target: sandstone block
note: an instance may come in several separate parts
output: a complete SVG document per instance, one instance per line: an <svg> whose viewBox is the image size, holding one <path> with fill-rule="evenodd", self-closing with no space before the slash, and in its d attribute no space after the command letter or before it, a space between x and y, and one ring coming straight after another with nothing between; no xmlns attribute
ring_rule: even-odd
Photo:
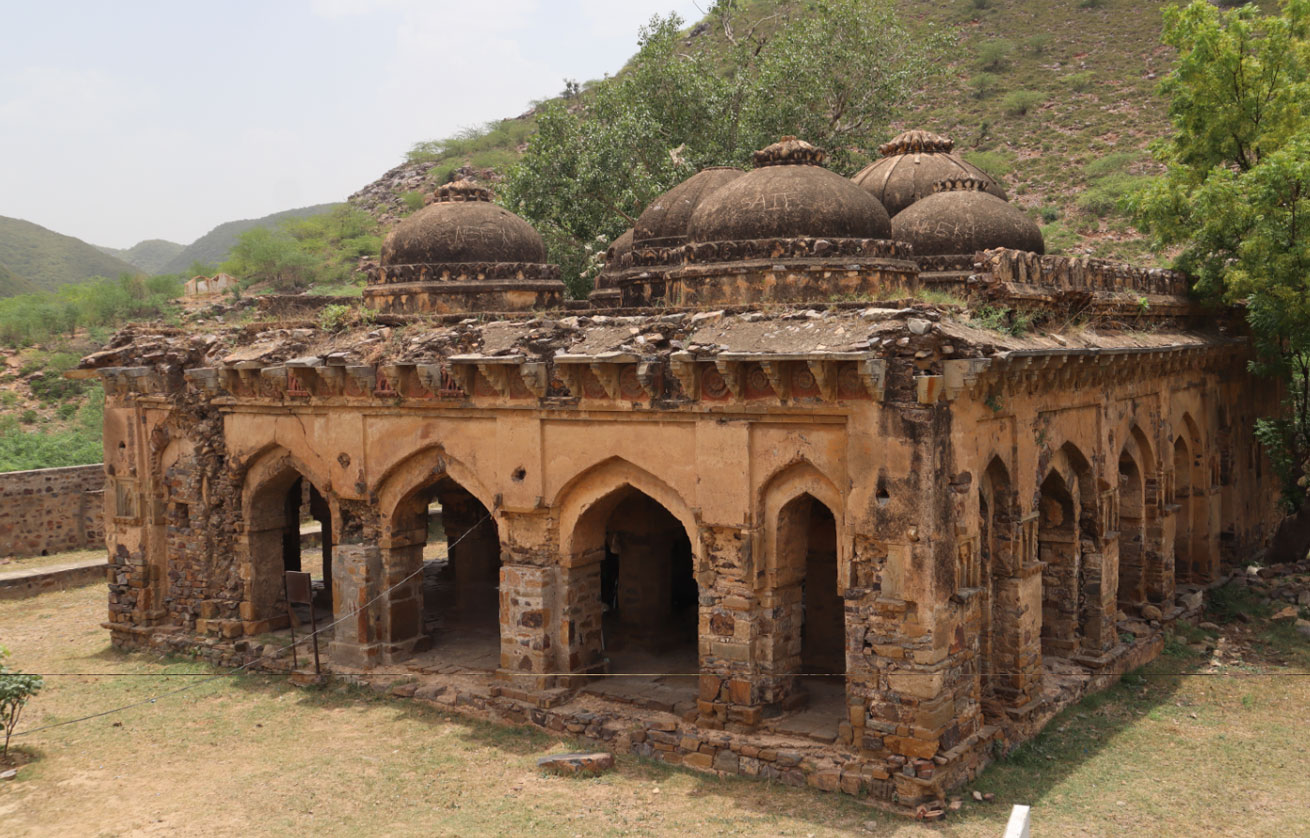
<svg viewBox="0 0 1310 838"><path fill-rule="evenodd" d="M593 753L572 753L546 756L538 759L537 764L540 769L562 776L596 776L614 767L614 755L606 752L595 752Z"/></svg>

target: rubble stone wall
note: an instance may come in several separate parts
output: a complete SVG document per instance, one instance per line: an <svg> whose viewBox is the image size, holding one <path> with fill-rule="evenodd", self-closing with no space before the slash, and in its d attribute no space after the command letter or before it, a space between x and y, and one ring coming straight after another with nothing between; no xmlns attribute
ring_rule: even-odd
<svg viewBox="0 0 1310 838"><path fill-rule="evenodd" d="M104 466L94 465L0 473L0 556L20 556L43 555L104 546Z"/></svg>

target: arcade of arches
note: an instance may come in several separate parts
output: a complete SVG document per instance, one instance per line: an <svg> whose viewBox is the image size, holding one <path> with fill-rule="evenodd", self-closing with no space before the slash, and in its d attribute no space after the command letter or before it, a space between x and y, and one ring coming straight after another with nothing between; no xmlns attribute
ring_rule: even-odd
<svg viewBox="0 0 1310 838"><path fill-rule="evenodd" d="M1274 482L1251 433L1255 417L1276 413L1280 393L1251 374L1239 314L1199 308L1179 273L1039 254L1041 233L995 184L960 175L947 139L915 132L887 145L884 154L931 157L955 177L895 192L920 220L899 224L868 190L915 168L892 161L863 187L822 169L823 152L793 137L760 152L753 172L701 172L614 249L591 301L567 301L539 236L474 183L448 184L390 236L363 300L377 315L367 328L330 331L273 320L196 332L128 329L77 371L105 383L106 531L111 563L107 630L120 648L204 649L216 662L285 671L292 664L267 637L311 616L309 606L287 609L284 572L309 569L329 668L344 677L412 672L411 694L501 718L605 740L608 746L699 769L757 775L914 807L970 779L996 754L1032 736L1063 705L1158 655L1169 623L1200 608L1204 587L1266 546L1276 521ZM988 330L970 313L982 305L1030 309L1044 326L1022 336ZM929 232L967 227L1005 240L938 242ZM965 309L928 304L910 294L927 288L969 298Z"/></svg>

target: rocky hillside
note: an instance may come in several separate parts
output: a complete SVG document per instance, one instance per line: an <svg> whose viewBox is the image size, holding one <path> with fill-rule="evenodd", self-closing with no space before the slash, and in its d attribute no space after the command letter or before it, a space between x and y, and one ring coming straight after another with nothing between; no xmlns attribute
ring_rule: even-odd
<svg viewBox="0 0 1310 838"><path fill-rule="evenodd" d="M1171 51L1160 45L1162 0L895 0L906 23L947 30L957 38L941 76L926 80L919 100L887 132L888 136L914 126L953 136L965 157L1006 182L1013 201L1040 219L1051 251L1145 262L1161 262L1122 215L1118 202L1157 169L1147 153L1148 144L1167 130L1165 103L1156 92L1159 78L1170 69ZM350 201L389 222L422 204L414 196L463 173L461 169L493 154L510 161L519 153L533 120L532 112L488 126L483 133L425 145L443 152L398 166L350 197ZM689 49L721 50L724 38L706 20L687 27ZM765 19L783 7L802 8L803 0L744 0L745 14Z"/></svg>
<svg viewBox="0 0 1310 838"><path fill-rule="evenodd" d="M101 246L96 247L101 251L129 263L141 270L151 274L161 273L164 266L185 249L185 245L161 239L152 239L142 241L128 249L118 249Z"/></svg>
<svg viewBox="0 0 1310 838"><path fill-rule="evenodd" d="M52 290L64 284L81 282L96 276L116 277L124 273L132 274L140 272L132 265L114 257L79 239L58 233L28 221L0 216L0 263L6 270L6 274L0 274L0 296L10 296L35 290Z"/></svg>
<svg viewBox="0 0 1310 838"><path fill-rule="evenodd" d="M295 218L303 218L328 212L340 204L331 203L311 206L279 212L257 219L231 221L219 225L176 254L154 272L160 274L187 273L196 262L213 267L223 261L242 232L261 227L274 228L282 221Z"/></svg>

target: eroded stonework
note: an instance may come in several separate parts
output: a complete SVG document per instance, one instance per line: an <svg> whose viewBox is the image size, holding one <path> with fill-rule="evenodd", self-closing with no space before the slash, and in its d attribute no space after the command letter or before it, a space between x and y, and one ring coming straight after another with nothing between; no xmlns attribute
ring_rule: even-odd
<svg viewBox="0 0 1310 838"><path fill-rule="evenodd" d="M276 633L289 623L282 572L301 567L301 523L316 518L325 533L316 587L333 669L348 675L411 670L420 680L401 693L593 737L622 749L698 768L763 776L911 807L941 798L1004 749L1033 735L1061 706L1159 654L1163 625L1200 607L1200 589L1264 546L1274 522L1272 477L1250 432L1255 417L1276 410L1278 392L1246 371L1251 352L1238 317L1192 304L1182 275L1000 250L973 253L968 265L920 265L903 243L822 248L818 238L761 260L745 239L727 262L692 259L657 276L665 309L558 310L471 318L383 312L366 328L328 333L307 323L267 322L202 334L162 328L128 330L82 365L106 383L107 530L115 573L107 625L117 646L200 650L220 662L289 668ZM978 308L1037 317L1048 331L1010 335ZM959 294L966 307L915 301L925 288Z"/></svg>

